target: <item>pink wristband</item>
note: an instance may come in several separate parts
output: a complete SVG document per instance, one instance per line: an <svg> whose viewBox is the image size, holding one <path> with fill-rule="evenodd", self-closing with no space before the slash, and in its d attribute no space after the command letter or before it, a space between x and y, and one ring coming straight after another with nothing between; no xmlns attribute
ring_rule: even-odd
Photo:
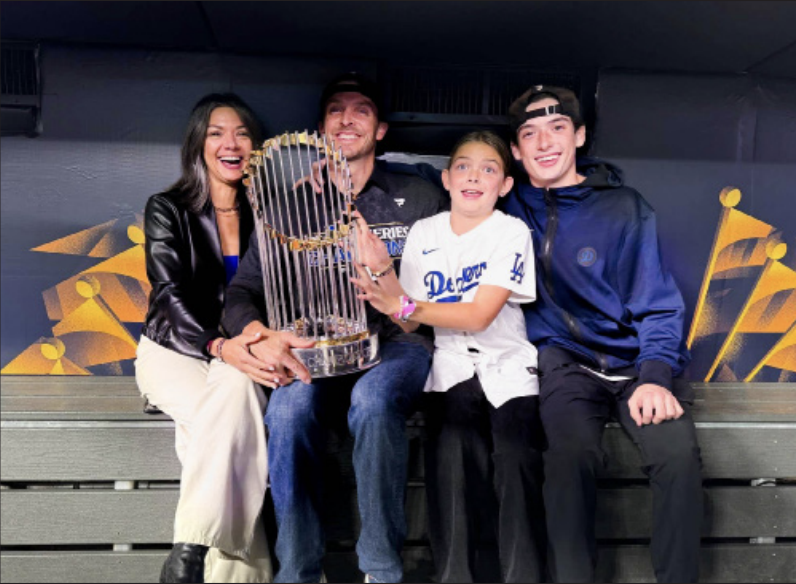
<svg viewBox="0 0 796 584"><path fill-rule="evenodd" d="M402 322L408 322L409 317L412 315L416 308L416 304L412 299L405 295L400 296L401 309L393 315L396 319Z"/></svg>

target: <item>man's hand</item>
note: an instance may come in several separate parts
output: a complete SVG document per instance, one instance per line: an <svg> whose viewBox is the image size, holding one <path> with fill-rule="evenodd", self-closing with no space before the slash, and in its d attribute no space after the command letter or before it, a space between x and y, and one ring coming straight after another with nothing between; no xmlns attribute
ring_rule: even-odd
<svg viewBox="0 0 796 584"><path fill-rule="evenodd" d="M664 387L650 383L646 383L637 387L628 402L630 414L639 427L648 424L652 423L657 425L666 420L679 418L685 413L676 397Z"/></svg>
<svg viewBox="0 0 796 584"><path fill-rule="evenodd" d="M355 211L352 216L356 223L357 244L359 255L359 261L363 266L367 266L371 271L380 272L389 266L391 257L385 243L374 233L370 229L366 221L359 211Z"/></svg>
<svg viewBox="0 0 796 584"><path fill-rule="evenodd" d="M301 186L306 183L310 184L314 192L318 194L322 193L324 188L323 169L327 163L327 159L324 158L311 164L311 174L296 181L293 185L292 189L295 191Z"/></svg>
<svg viewBox="0 0 796 584"><path fill-rule="evenodd" d="M292 354L291 348L310 348L316 343L310 339L302 339L289 332L272 331L259 322L249 323L240 336L228 340L224 346L223 357L225 361L239 369L256 382L272 388L291 383L296 377L305 383L312 382L308 369Z"/></svg>
<svg viewBox="0 0 796 584"><path fill-rule="evenodd" d="M368 301L378 311L388 316L392 316L396 313L401 310L400 296L390 294L382 288L377 280L368 274L363 266L355 262L354 265L359 275L359 278L351 278L351 282L358 288L357 298Z"/></svg>

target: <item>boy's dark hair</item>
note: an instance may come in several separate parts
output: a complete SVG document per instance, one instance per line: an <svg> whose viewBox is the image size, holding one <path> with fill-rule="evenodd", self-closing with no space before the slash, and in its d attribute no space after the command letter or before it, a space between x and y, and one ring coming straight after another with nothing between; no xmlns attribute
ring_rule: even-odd
<svg viewBox="0 0 796 584"><path fill-rule="evenodd" d="M498 153L503 169L505 175L508 176L511 171L513 160L511 152L505 141L492 131L485 130L474 131L464 135L457 142L451 151L447 169L449 169L459 149L469 143L482 143L493 148Z"/></svg>
<svg viewBox="0 0 796 584"><path fill-rule="evenodd" d="M580 103L574 92L568 89L554 86L537 85L530 88L512 103L508 111L511 126L515 140L517 131L527 120L537 116L555 113L570 117L576 130L585 125L580 110ZM528 106L546 98L551 98L557 101L559 105L555 107L557 111L538 110L526 111Z"/></svg>
<svg viewBox="0 0 796 584"><path fill-rule="evenodd" d="M328 83L322 92L319 104L319 121L323 123L326 113L326 106L329 100L337 93L352 92L359 93L370 100L374 105L376 109L376 114L379 121L383 121L383 102L381 90L377 84L367 77L357 72L351 72L337 77Z"/></svg>

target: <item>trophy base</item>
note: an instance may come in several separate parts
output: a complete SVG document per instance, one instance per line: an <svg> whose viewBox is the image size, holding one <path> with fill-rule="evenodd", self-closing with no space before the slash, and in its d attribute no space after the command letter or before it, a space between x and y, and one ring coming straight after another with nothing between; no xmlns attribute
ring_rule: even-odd
<svg viewBox="0 0 796 584"><path fill-rule="evenodd" d="M293 354L302 361L309 371L312 378L322 378L339 376L358 372L369 369L380 362L378 335L374 334L361 339L341 344L304 349L292 348Z"/></svg>

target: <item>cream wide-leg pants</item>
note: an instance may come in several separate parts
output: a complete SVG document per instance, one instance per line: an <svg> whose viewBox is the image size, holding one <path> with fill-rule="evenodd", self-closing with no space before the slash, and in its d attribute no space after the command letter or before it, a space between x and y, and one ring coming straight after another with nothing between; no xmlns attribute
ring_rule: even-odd
<svg viewBox="0 0 796 584"><path fill-rule="evenodd" d="M174 541L210 546L205 565L205 582L272 582L272 567L263 525L260 516L265 493L268 468L264 420L266 399L262 389L247 376L234 367L215 360L209 362L185 356L161 346L142 335L137 351L136 378L140 393L173 419L176 425L175 448L182 467L179 502L175 519Z"/></svg>

